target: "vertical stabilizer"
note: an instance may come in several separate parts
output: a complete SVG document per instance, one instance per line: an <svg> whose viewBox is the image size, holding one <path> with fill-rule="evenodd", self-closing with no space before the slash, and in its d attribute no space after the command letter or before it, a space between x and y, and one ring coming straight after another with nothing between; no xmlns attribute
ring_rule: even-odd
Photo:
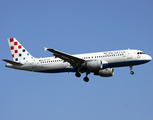
<svg viewBox="0 0 153 120"><path fill-rule="evenodd" d="M30 60L34 59L34 58L21 44L14 38L8 38L8 41L12 56L14 61L17 62L21 63L28 62Z"/></svg>

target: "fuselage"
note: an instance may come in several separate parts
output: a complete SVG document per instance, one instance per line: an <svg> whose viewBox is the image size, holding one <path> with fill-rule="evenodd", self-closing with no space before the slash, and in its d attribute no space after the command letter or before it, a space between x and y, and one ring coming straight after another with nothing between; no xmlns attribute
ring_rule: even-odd
<svg viewBox="0 0 153 120"><path fill-rule="evenodd" d="M121 67L128 66L132 66L146 63L150 61L152 59L151 56L150 56L139 50L135 50L129 49L128 50L124 50L110 51L93 53L81 54L71 55L79 58L80 58L87 61L91 61L98 60L102 61L102 69L108 68ZM59 58L53 57L47 57L45 58L33 58L32 60L26 61L22 63L23 65L21 66L9 64L10 63L6 64L6 67L8 67L22 70L39 72L48 73L68 72L75 72L78 70L71 66L72 65L68 62L65 62L65 61ZM82 68L81 67L80 72L86 72L87 70L86 68Z"/></svg>

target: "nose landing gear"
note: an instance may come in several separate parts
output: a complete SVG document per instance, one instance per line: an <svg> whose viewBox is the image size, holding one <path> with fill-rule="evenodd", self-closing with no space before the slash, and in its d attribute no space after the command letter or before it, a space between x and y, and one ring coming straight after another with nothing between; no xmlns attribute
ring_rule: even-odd
<svg viewBox="0 0 153 120"><path fill-rule="evenodd" d="M130 72L132 76L134 73L133 71Z"/></svg>
<svg viewBox="0 0 153 120"><path fill-rule="evenodd" d="M130 70L131 72L130 73L132 76L134 73L134 71L132 71L133 70L133 66L130 66Z"/></svg>

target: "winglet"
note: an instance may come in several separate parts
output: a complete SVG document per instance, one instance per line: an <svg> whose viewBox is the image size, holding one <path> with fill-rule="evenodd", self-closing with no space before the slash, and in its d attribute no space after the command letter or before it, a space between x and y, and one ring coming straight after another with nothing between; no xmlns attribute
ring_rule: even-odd
<svg viewBox="0 0 153 120"><path fill-rule="evenodd" d="M44 47L44 51L45 51L49 48Z"/></svg>

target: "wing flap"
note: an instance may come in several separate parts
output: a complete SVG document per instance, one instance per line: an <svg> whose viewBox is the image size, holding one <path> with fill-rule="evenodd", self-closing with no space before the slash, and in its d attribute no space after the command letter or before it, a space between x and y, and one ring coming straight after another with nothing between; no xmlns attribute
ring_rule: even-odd
<svg viewBox="0 0 153 120"><path fill-rule="evenodd" d="M61 52L54 49L47 48L46 50L47 50L53 53L54 56L59 58L65 61L65 62L69 62L74 68L80 65L86 61L82 59L68 54L66 53Z"/></svg>

